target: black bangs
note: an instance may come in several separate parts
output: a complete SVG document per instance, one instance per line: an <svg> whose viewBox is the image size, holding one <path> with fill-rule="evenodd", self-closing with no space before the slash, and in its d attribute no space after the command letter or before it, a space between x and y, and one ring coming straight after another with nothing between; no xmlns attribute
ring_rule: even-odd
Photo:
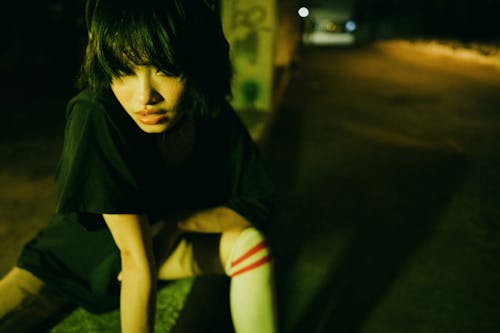
<svg viewBox="0 0 500 333"><path fill-rule="evenodd" d="M102 71L100 79L107 85L115 77L132 72L132 67L136 65L150 65L172 76L181 76L182 72L175 55L176 45L175 27L171 25L161 12L151 10L152 6L148 6L149 1L139 2L128 1L124 0L121 10L114 8L106 8L106 1L100 1L99 6L91 22L89 47L93 47L94 63Z"/></svg>

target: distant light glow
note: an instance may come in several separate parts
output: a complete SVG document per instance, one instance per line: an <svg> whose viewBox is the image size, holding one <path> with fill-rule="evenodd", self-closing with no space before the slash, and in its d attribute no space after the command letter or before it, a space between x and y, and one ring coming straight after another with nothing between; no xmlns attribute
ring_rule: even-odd
<svg viewBox="0 0 500 333"><path fill-rule="evenodd" d="M303 18L305 18L309 16L309 12L310 13L308 8L306 7L301 7L298 11L299 16Z"/></svg>
<svg viewBox="0 0 500 333"><path fill-rule="evenodd" d="M337 31L337 25L333 22L329 22L326 27L326 30L329 32L333 32Z"/></svg>
<svg viewBox="0 0 500 333"><path fill-rule="evenodd" d="M357 29L357 25L354 21L350 20L345 23L345 28L348 32L352 32L356 30Z"/></svg>

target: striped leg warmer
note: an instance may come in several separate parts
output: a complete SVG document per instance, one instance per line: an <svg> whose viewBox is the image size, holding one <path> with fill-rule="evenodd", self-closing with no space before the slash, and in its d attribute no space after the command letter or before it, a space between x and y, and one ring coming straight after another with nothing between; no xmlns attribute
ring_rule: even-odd
<svg viewBox="0 0 500 333"><path fill-rule="evenodd" d="M231 277L230 296L231 312L235 329L237 333L273 333L277 332L277 327L274 282L273 269L269 249L262 234L254 228L248 228L243 231L235 242L225 268L226 274Z"/></svg>

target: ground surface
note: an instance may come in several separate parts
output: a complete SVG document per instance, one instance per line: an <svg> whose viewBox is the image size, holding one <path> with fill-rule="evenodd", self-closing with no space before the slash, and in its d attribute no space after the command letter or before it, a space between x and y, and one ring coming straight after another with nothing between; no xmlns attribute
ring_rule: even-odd
<svg viewBox="0 0 500 333"><path fill-rule="evenodd" d="M392 42L351 49L306 49L276 120L269 143L268 155L280 188L280 201L273 233L279 266L280 296L284 332L496 332L500 330L498 291L500 287L499 239L500 197L500 94L500 72L497 60L469 57L420 44Z"/></svg>

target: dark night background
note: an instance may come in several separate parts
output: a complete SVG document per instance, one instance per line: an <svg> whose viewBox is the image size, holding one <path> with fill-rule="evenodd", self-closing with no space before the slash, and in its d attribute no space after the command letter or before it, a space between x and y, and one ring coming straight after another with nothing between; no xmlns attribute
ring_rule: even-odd
<svg viewBox="0 0 500 333"><path fill-rule="evenodd" d="M3 38L2 40L0 68L5 88L13 93L23 90L11 82L12 76L27 75L32 79L38 76L43 84L68 86L68 80L74 79L77 72L85 39L85 28L83 16L84 0L26 0L11 2L9 7L2 10L0 21ZM497 16L500 11L500 2L495 0L424 0L416 1L394 0L354 0L354 17L359 21L360 31L366 31L369 39L407 37L421 37L451 39L467 42L497 43L500 35L500 21ZM30 95L43 91L38 89L30 89ZM301 3L310 4L317 2L329 2L309 0Z"/></svg>
<svg viewBox="0 0 500 333"><path fill-rule="evenodd" d="M500 34L500 20L497 19L500 12L500 2L495 0L459 0L455 1L443 0L423 0L417 1L395 0L356 0L356 15L361 23L365 22L376 26L384 23L391 26L393 37L420 37L449 38L461 40L465 42L477 41L490 42L497 42Z"/></svg>
<svg viewBox="0 0 500 333"><path fill-rule="evenodd" d="M46 1L24 0L10 3L9 7L2 9L0 22L3 35L0 68L2 72L3 89L9 92L9 96L21 94L26 97L44 93L45 87L68 87L68 80L73 80L77 72L84 42L85 30L83 15L84 1ZM16 83L22 77L29 78L29 92L26 91L26 87L21 87ZM34 78L39 82L33 82Z"/></svg>

